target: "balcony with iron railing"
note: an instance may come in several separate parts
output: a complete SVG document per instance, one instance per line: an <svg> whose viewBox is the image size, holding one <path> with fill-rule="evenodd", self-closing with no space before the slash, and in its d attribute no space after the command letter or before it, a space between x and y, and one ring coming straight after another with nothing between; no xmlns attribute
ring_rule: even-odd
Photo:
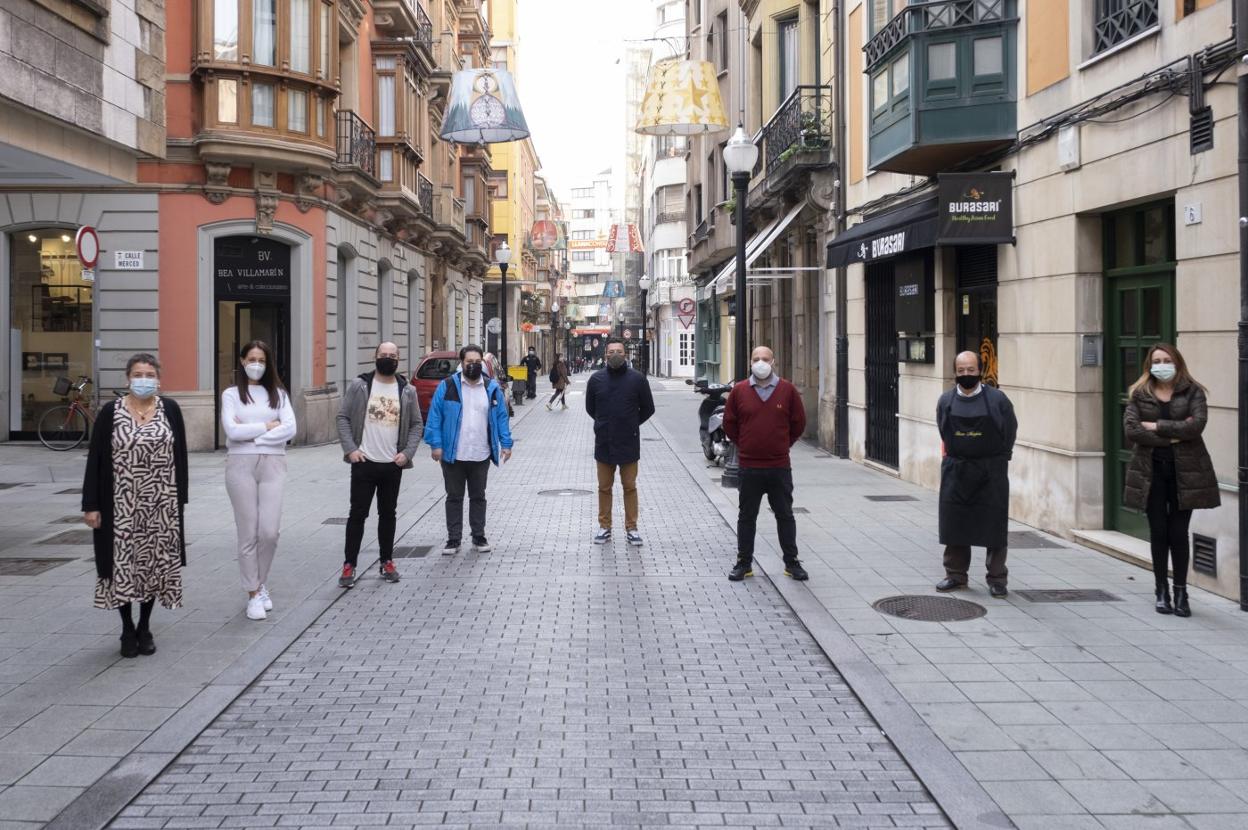
<svg viewBox="0 0 1248 830"><path fill-rule="evenodd" d="M410 38L419 46L431 50L432 44L433 26L428 14L422 4L422 0L373 0L375 26L380 34L387 37Z"/></svg>
<svg viewBox="0 0 1248 830"><path fill-rule="evenodd" d="M869 164L872 169L928 176L1012 142L1016 138L1017 82L1017 0L924 0L910 3L872 37L863 49L870 88Z"/></svg>
<svg viewBox="0 0 1248 830"><path fill-rule="evenodd" d="M754 188L761 196L787 187L793 173L802 168L815 168L827 166L832 162L833 110L833 90L830 86L800 85L786 98L756 136L755 141L759 148L760 165L756 172L763 177Z"/></svg>
<svg viewBox="0 0 1248 830"><path fill-rule="evenodd" d="M432 218L434 214L434 186L432 182L422 174L418 174L418 192L417 197L419 208L423 214Z"/></svg>
<svg viewBox="0 0 1248 830"><path fill-rule="evenodd" d="M375 132L354 111L340 110L335 113L336 155L334 166L335 181L338 187L346 190L354 198L362 200L376 192L381 185L376 176L376 151Z"/></svg>
<svg viewBox="0 0 1248 830"><path fill-rule="evenodd" d="M677 211L668 211L660 212L655 215L655 226L668 223L685 224L688 215L686 210L682 209Z"/></svg>

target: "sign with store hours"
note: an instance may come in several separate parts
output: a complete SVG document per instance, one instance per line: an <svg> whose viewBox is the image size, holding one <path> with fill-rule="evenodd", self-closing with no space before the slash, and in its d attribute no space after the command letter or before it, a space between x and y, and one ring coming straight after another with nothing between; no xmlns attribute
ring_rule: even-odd
<svg viewBox="0 0 1248 830"><path fill-rule="evenodd" d="M114 251L115 270L142 270L144 267L144 251Z"/></svg>
<svg viewBox="0 0 1248 830"><path fill-rule="evenodd" d="M287 300L291 292L290 270L291 264L290 247L276 240L249 236L236 236L216 239L214 247L214 278L217 298L225 300Z"/></svg>

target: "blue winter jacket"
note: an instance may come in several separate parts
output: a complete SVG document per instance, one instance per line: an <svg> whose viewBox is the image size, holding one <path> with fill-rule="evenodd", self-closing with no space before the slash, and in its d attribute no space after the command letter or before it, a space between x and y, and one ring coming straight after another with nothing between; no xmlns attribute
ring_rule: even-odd
<svg viewBox="0 0 1248 830"><path fill-rule="evenodd" d="M457 372L442 381L433 396L425 423L424 440L431 449L441 449L443 454L442 460L447 463L455 463L462 411L462 372ZM491 459L496 466L500 463L500 448L510 450L513 444L505 395L497 382L492 379L486 379L486 388L490 409L487 421Z"/></svg>

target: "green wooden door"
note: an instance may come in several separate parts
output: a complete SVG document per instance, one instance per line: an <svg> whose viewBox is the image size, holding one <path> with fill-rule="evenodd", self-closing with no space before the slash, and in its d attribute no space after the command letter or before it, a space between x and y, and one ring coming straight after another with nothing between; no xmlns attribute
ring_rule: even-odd
<svg viewBox="0 0 1248 830"><path fill-rule="evenodd" d="M1127 391L1141 376L1148 349L1159 342L1175 343L1175 309L1174 214L1172 202L1138 206L1105 217L1106 298L1105 313L1105 493L1105 527L1145 539L1148 535L1147 521L1142 512L1126 508L1122 503L1125 474L1133 450L1123 432L1123 417L1128 398Z"/></svg>
<svg viewBox="0 0 1248 830"><path fill-rule="evenodd" d="M1128 398L1127 390L1140 377L1148 349L1158 342L1174 343L1174 270L1168 269L1145 274L1109 278L1106 350L1106 399L1108 403L1106 417L1106 527L1147 539L1147 520L1142 513L1125 507L1122 502L1125 472L1133 450L1123 434L1123 417Z"/></svg>

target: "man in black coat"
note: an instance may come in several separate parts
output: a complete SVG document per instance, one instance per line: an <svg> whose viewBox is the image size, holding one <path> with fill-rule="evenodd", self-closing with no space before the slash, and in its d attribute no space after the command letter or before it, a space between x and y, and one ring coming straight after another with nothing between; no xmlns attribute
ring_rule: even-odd
<svg viewBox="0 0 1248 830"><path fill-rule="evenodd" d="M596 372L588 381L586 393L586 410L594 420L595 444L598 484L599 529L594 538L594 544L605 544L611 540L614 477L618 466L624 493L626 534L629 545L641 546L642 539L637 529L638 513L637 479L640 454L640 426L654 414L655 406L647 379L639 372L628 367L622 339L610 338L606 345L607 367Z"/></svg>
<svg viewBox="0 0 1248 830"><path fill-rule="evenodd" d="M542 362L536 353L535 347L529 347L527 356L521 362L526 368L527 372L525 396L530 400L536 398L536 389L537 377L543 366Z"/></svg>
<svg viewBox="0 0 1248 830"><path fill-rule="evenodd" d="M987 547L987 580L992 597L1006 597L1009 490L1008 468L1019 425L1010 400L1000 389L982 384L980 356L970 351L959 354L955 360L956 386L940 397L936 416L943 446L939 511L940 544L945 545L944 562L946 577L937 584L936 591L945 592L967 587L972 545Z"/></svg>

